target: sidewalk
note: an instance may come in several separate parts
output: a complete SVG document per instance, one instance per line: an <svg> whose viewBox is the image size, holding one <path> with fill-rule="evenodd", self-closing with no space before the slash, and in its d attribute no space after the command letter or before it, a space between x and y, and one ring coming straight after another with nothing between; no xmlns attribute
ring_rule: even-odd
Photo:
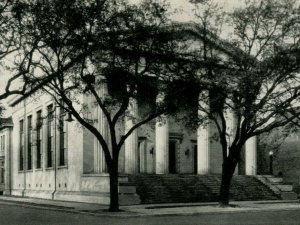
<svg viewBox="0 0 300 225"><path fill-rule="evenodd" d="M79 214L86 214L98 216L138 217L143 216L185 215L206 214L234 213L243 212L268 211L296 210L300 210L300 204L298 200L286 201L281 200L271 201L250 201L230 202L233 207L225 208L220 208L217 203L180 203L164 204L121 206L122 212L108 212L107 210L108 206L99 204L87 203L71 202L41 199L16 197L4 196L0 196L0 204L4 202L7 204L17 205L21 205L25 207L31 207L49 210L53 210Z"/></svg>

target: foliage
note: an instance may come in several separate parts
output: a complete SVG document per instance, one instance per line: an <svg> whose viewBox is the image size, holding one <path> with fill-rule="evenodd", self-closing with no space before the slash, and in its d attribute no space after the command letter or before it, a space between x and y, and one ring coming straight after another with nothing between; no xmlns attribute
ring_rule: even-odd
<svg viewBox="0 0 300 225"><path fill-rule="evenodd" d="M131 5L122 0L55 0L51 1L37 0L19 0L17 1L1 1L0 6L0 23L2 30L0 37L0 61L13 53L13 65L8 68L12 75L7 83L5 93L0 95L0 100L12 94L21 94L25 97L38 90L52 95L58 105L74 116L80 124L86 128L98 139L103 149L111 180L111 210L118 210L117 184L119 152L125 141L135 129L164 114L169 114L193 129L208 121L214 122L218 130L223 156L223 174L221 192L221 203L228 204L230 181L241 154L242 147L249 138L268 132L276 128L299 122L299 111L297 107L300 94L299 78L300 62L299 38L300 24L299 5L293 0L265 0L247 0L245 7L237 9L227 17L217 5L207 0L191 0L195 7L196 20L192 23L181 25L168 23L168 3L154 0L144 1L139 5ZM110 134L110 141L106 140L93 122L86 115L91 106L82 101L83 97L92 96L93 104L104 114ZM132 108L136 100L147 109L134 118L132 127L128 129L119 139L116 132L120 124L131 115L128 109ZM218 37L229 27L233 30L229 39L225 41ZM21 89L11 90L12 84L22 79ZM234 126L230 125L227 119L233 114L235 118ZM99 91L107 85L107 93ZM198 108L193 107L198 101Z"/></svg>
<svg viewBox="0 0 300 225"><path fill-rule="evenodd" d="M228 204L228 196L230 181L240 156L244 144L250 138L283 126L293 123L298 123L299 112L296 108L300 96L299 87L299 73L300 69L299 62L299 8L293 0L285 1L247 1L245 7L237 9L230 15L229 24L233 28L233 32L228 43L241 50L239 54L227 54L226 61L220 61L226 68L220 69L210 68L212 85L209 91L209 98L203 99L211 108L210 112L204 107L200 107L216 125L219 133L223 156L223 171L221 193L221 204ZM235 118L234 126L230 125L227 119L232 113ZM233 140L229 142L227 137L231 135ZM229 129L234 133L228 132Z"/></svg>
<svg viewBox="0 0 300 225"><path fill-rule="evenodd" d="M96 1L86 0L46 1L38 0L26 1L28 0L19 1L13 9L15 17L18 21L22 38L22 46L21 53L29 56L17 66L29 65L25 79L30 82L30 90L37 89L52 96L57 105L73 115L79 123L94 135L102 146L110 178L111 201L110 206L110 211L118 211L118 163L119 153L125 141L134 130L165 112L165 107L158 105L154 107L149 107L139 116L131 115L130 109L136 100L140 101L146 99L140 89L149 85L157 86L161 76L159 64L164 55L172 52L169 48L171 41L163 36L166 32L170 33L169 29L161 29L167 22L167 16L166 4L155 1L144 1L139 5L131 5L126 1L118 0L114 1L100 0ZM109 141L103 134L91 118L85 115L97 107L105 119L109 133ZM123 122L128 118L135 121L132 126L119 137L118 130ZM144 104L155 104L156 92L150 94L151 99ZM85 102L83 98L89 100ZM92 104L87 103L91 100Z"/></svg>

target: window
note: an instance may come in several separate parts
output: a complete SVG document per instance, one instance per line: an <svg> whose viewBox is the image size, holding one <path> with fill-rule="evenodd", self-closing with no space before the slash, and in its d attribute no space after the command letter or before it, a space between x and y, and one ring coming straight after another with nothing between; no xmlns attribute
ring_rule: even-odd
<svg viewBox="0 0 300 225"><path fill-rule="evenodd" d="M19 170L21 171L23 170L24 162L24 121L22 120L20 120L19 125L20 126L19 129Z"/></svg>
<svg viewBox="0 0 300 225"><path fill-rule="evenodd" d="M67 154L66 141L66 124L64 120L66 113L64 109L62 108L60 108L59 119L59 166L63 166L66 165Z"/></svg>
<svg viewBox="0 0 300 225"><path fill-rule="evenodd" d="M41 166L42 158L42 127L43 121L42 116L42 112L41 110L37 112L36 129L36 168L39 169L40 169L42 165Z"/></svg>
<svg viewBox="0 0 300 225"><path fill-rule="evenodd" d="M32 117L31 115L27 117L27 170L31 170L32 168Z"/></svg>
<svg viewBox="0 0 300 225"><path fill-rule="evenodd" d="M6 151L5 150L5 135L2 135L0 139L1 143L1 146L0 147L2 152Z"/></svg>
<svg viewBox="0 0 300 225"><path fill-rule="evenodd" d="M47 109L48 114L47 117L47 167L52 167L53 165L53 146L54 148L53 139L53 127L54 123L53 118L53 105L49 105Z"/></svg>
<svg viewBox="0 0 300 225"><path fill-rule="evenodd" d="M1 170L0 175L0 183L2 183L3 184L5 180L5 176L4 178L5 174L4 161L1 161L0 164L0 172Z"/></svg>

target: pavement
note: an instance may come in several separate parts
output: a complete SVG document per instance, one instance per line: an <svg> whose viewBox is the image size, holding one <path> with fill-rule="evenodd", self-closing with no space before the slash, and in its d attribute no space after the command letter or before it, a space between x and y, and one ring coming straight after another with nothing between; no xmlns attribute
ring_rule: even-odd
<svg viewBox="0 0 300 225"><path fill-rule="evenodd" d="M294 200L256 201L231 201L231 207L222 208L217 205L219 204L215 202L205 203L183 203L161 204L155 204L123 206L120 206L121 212L107 212L108 205L103 205L90 203L71 202L43 199L20 197L4 196L0 196L0 204L21 205L25 207L31 207L49 210L62 211L71 213L92 215L97 216L130 217L159 216L193 215L204 214L240 213L243 212L270 211L296 210L300 210L300 204L299 200Z"/></svg>

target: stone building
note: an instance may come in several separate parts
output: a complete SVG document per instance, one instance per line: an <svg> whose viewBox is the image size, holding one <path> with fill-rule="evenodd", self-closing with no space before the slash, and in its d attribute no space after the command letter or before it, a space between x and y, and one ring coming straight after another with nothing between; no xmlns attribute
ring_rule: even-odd
<svg viewBox="0 0 300 225"><path fill-rule="evenodd" d="M68 114L61 110L49 96L44 95L40 96L35 95L27 98L13 98L8 101L12 112L12 123L3 123L0 132L1 150L0 163L5 157L5 194L11 194L15 196L21 196L51 199L86 202L109 203L109 179L103 153L100 145L94 136L80 125L76 120L72 121ZM120 176L124 177L129 174L216 174L221 173L222 157L220 146L218 142L211 138L216 133L212 124L193 131L187 129L172 118L166 118L166 122L154 121L149 123L136 130L126 141L120 153L119 166ZM245 145L246 151L244 159L244 165L239 165L238 174L256 175L256 139L252 138ZM108 134L107 127L102 112L93 106L93 99L85 94L81 100L88 103L90 110L90 115L94 120L95 125L106 138ZM120 127L119 136L132 121L128 119ZM139 113L143 106L135 103L132 113Z"/></svg>

